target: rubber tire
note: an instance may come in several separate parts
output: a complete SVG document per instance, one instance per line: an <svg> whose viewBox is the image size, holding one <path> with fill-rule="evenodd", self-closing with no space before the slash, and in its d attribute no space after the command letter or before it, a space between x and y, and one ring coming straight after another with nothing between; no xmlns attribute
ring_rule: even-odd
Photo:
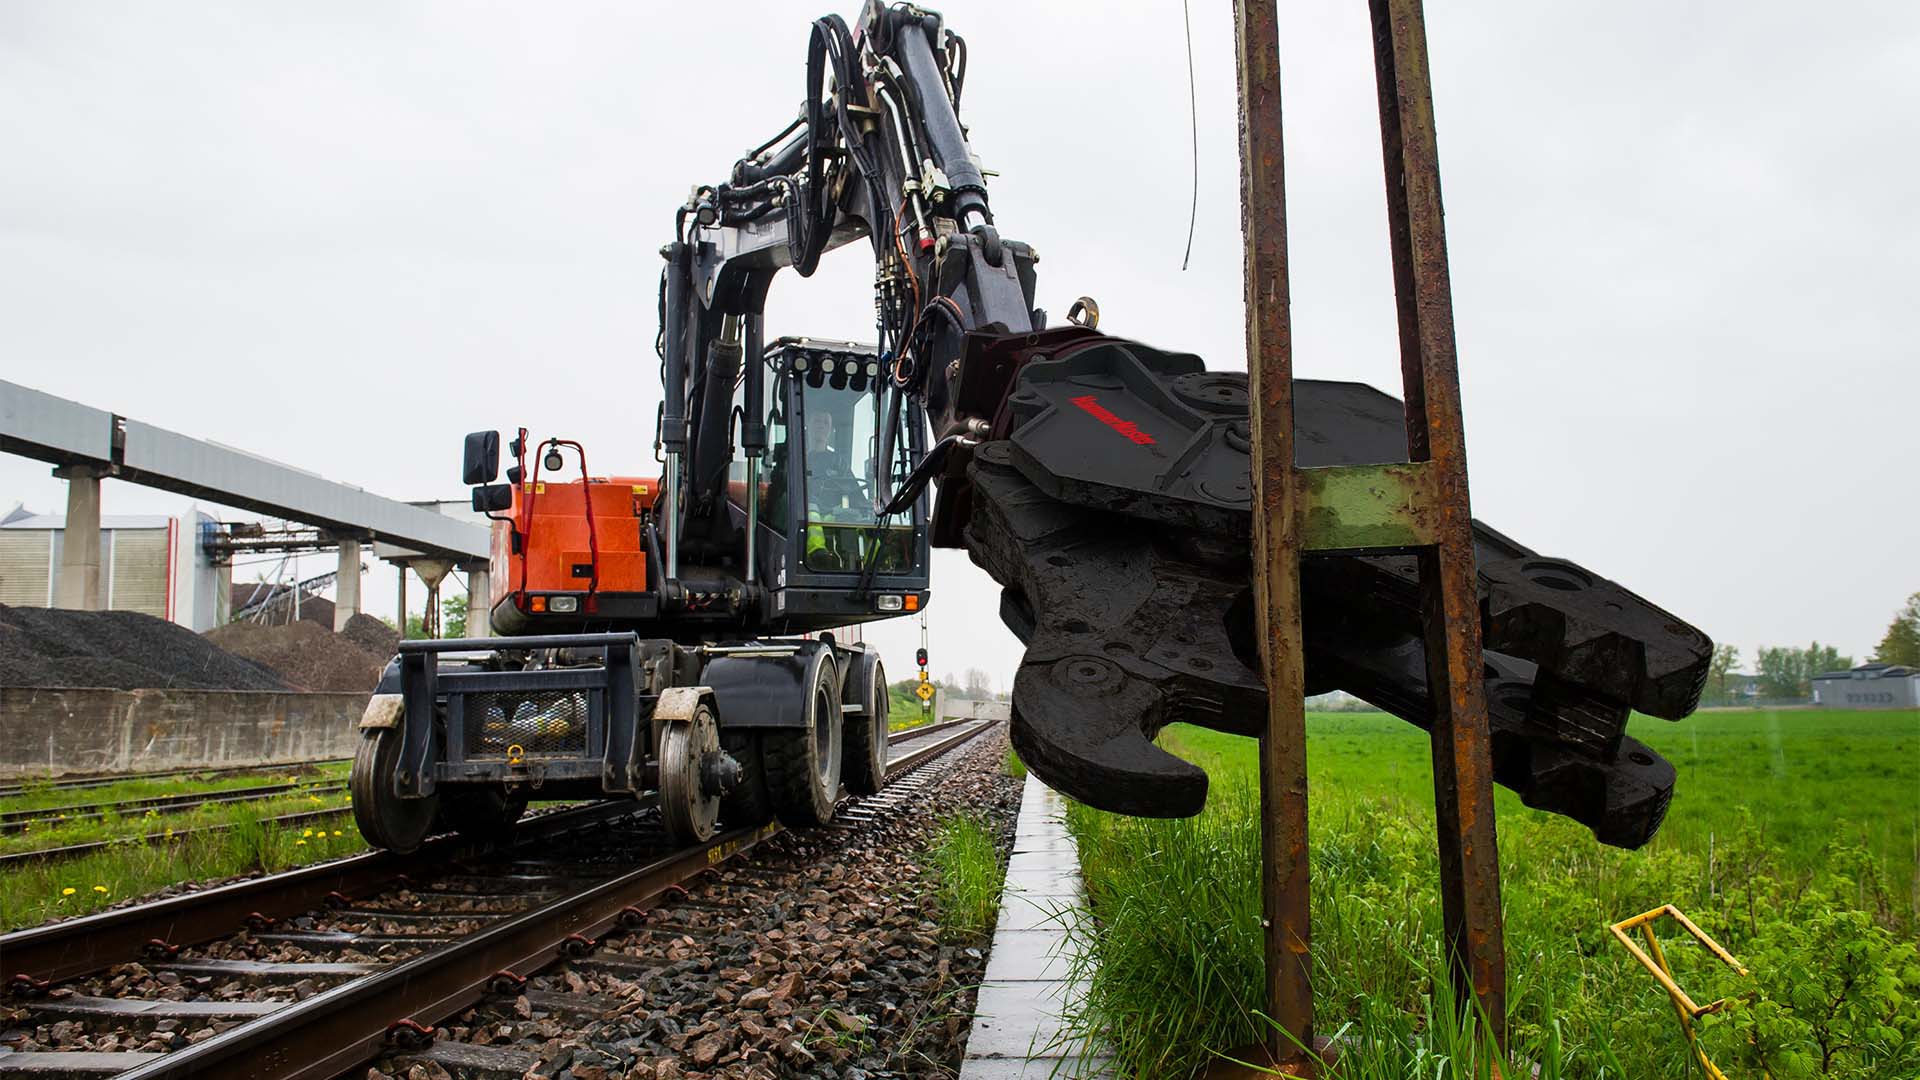
<svg viewBox="0 0 1920 1080"><path fill-rule="evenodd" d="M357 751L350 771L349 788L356 825L370 846L404 854L417 850L427 837L435 833L439 806L438 795L417 799L403 799L397 793L394 780L401 751L402 733L397 727L367 731Z"/></svg>
<svg viewBox="0 0 1920 1080"><path fill-rule="evenodd" d="M758 735L743 731L729 732L723 727L720 734L721 747L742 766L742 779L735 789L722 798L720 818L724 828L756 827L771 821L774 815L771 799L767 791L764 765Z"/></svg>
<svg viewBox="0 0 1920 1080"><path fill-rule="evenodd" d="M885 784L888 758L888 724L890 701L882 661L876 656L868 668L864 687L858 687L863 712L845 715L843 722L843 747L842 778L849 792L858 795L870 795L878 792Z"/></svg>
<svg viewBox="0 0 1920 1080"><path fill-rule="evenodd" d="M822 826L831 820L840 787L842 735L840 678L830 649L817 649L810 661L808 676L804 681L806 724L802 728L766 730L759 738L767 792L776 816L788 827ZM821 742L827 743L828 760L820 760Z"/></svg>
<svg viewBox="0 0 1920 1080"><path fill-rule="evenodd" d="M510 794L501 788L492 786L481 787L463 786L442 789L436 831L454 831L466 838L488 843L505 844L511 841L515 825L527 808L528 800L525 792Z"/></svg>

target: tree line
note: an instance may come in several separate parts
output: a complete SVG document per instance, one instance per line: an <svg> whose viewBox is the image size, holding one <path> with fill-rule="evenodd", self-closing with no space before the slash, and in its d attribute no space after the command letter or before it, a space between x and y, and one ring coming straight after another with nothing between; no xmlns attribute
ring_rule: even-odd
<svg viewBox="0 0 1920 1080"><path fill-rule="evenodd" d="M1804 700L1811 696L1811 679L1825 672L1847 670L1856 665L1853 658L1815 640L1806 647L1761 646L1755 651L1752 695L1764 700ZM1874 662L1920 668L1920 592L1910 596L1895 615L1872 658ZM1740 648L1723 643L1717 646L1710 666L1706 697L1708 703L1730 703L1741 699L1745 677L1736 670L1743 664Z"/></svg>

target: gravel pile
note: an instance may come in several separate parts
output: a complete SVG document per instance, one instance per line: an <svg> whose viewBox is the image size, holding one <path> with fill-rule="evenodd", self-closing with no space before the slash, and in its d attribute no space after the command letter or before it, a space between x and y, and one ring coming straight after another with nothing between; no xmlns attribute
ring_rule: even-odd
<svg viewBox="0 0 1920 1080"><path fill-rule="evenodd" d="M268 668L228 652L182 626L144 614L122 611L92 612L0 606L0 686L18 687L135 689L162 688L254 690L285 690L283 682Z"/></svg>
<svg viewBox="0 0 1920 1080"><path fill-rule="evenodd" d="M380 619L361 613L353 616L339 633L343 637L367 651L389 658L395 654L401 637L399 632Z"/></svg>
<svg viewBox="0 0 1920 1080"><path fill-rule="evenodd" d="M304 619L281 625L264 625L252 622L231 623L208 632L205 637L223 650L270 668L290 688L306 691L370 692L377 683L382 670L392 655L399 636L378 620L358 614L339 635L326 626ZM364 623L373 623L379 630L367 628ZM368 648L363 642L370 642L377 648Z"/></svg>

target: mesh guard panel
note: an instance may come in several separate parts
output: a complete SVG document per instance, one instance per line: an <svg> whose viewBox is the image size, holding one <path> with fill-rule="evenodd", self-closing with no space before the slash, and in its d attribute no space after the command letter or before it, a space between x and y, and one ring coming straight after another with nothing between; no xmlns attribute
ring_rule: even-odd
<svg viewBox="0 0 1920 1080"><path fill-rule="evenodd" d="M509 747L518 745L526 757L553 756L577 757L586 753L588 705L586 690L559 690L555 691L481 692L465 694L465 754L468 759L507 758Z"/></svg>

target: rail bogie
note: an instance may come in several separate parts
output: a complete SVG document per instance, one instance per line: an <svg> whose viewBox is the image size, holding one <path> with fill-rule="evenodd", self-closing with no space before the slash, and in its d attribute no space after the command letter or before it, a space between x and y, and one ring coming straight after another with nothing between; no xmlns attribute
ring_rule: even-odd
<svg viewBox="0 0 1920 1080"><path fill-rule="evenodd" d="M625 632L403 642L367 708L351 780L355 819L371 845L407 853L438 831L496 838L508 832L531 800L656 799L667 828L682 842L704 841L723 828L759 825L776 816L786 825L816 825L830 820L842 783L858 794L875 790L884 774L887 713L885 676L876 652L831 638L772 638L692 645Z"/></svg>

